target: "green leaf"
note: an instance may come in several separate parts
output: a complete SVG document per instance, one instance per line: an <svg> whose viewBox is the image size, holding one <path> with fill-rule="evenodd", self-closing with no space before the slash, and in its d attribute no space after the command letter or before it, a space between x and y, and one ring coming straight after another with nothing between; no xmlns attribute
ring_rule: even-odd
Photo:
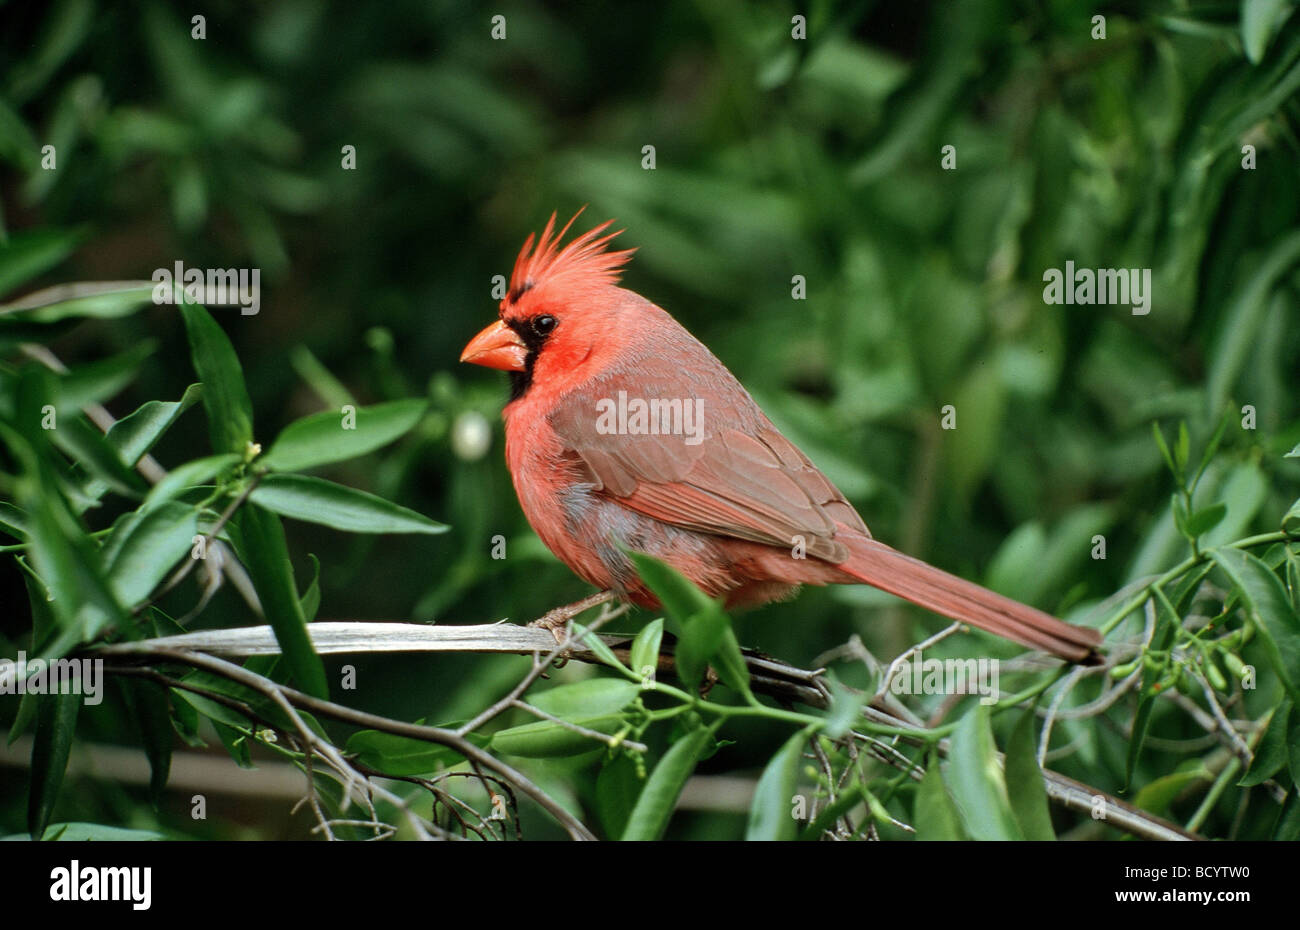
<svg viewBox="0 0 1300 930"><path fill-rule="evenodd" d="M209 421L209 430L214 452L229 452L243 455L253 437L253 422L251 405L245 384L241 365L229 338L204 307L186 302L180 308L185 324L194 367L203 385L202 399Z"/></svg>
<svg viewBox="0 0 1300 930"><path fill-rule="evenodd" d="M1146 785L1138 792L1133 801L1133 805L1157 815L1164 815L1172 802L1190 785L1203 781L1207 783L1213 781L1213 776L1203 764L1197 762L1190 768L1159 777Z"/></svg>
<svg viewBox="0 0 1300 930"><path fill-rule="evenodd" d="M898 829L894 819L885 806L869 789L863 786L862 791L864 799L873 818L880 826L890 830Z"/></svg>
<svg viewBox="0 0 1300 930"><path fill-rule="evenodd" d="M43 24L39 35L21 61L15 61L8 75L7 99L26 104L33 95L45 88L55 73L80 47L92 30L95 20L95 8L93 3L85 1L62 3L50 8L50 15Z"/></svg>
<svg viewBox="0 0 1300 930"><path fill-rule="evenodd" d="M348 740L344 749L349 756L355 755L363 764L393 776L417 776L430 774L463 762L465 757L452 747L374 730L363 730L354 733ZM465 739L482 748L488 745L488 739L477 733L469 733Z"/></svg>
<svg viewBox="0 0 1300 930"><path fill-rule="evenodd" d="M173 729L189 747L199 749L207 749L207 744L198 734L200 719L197 710L188 702L180 699L176 689L169 689L169 702ZM151 608L152 613L157 608Z"/></svg>
<svg viewBox="0 0 1300 930"><path fill-rule="evenodd" d="M1152 422L1152 428L1153 436L1157 445L1166 464L1174 478L1181 486L1183 478L1181 472L1175 463L1175 460L1168 447L1158 423Z"/></svg>
<svg viewBox="0 0 1300 930"><path fill-rule="evenodd" d="M1008 742L1005 755L1005 772L1008 794L1014 816L1025 839L1039 841L1056 839L1051 821L1044 777L1037 761L1034 737L1034 710L1032 706L1021 716Z"/></svg>
<svg viewBox="0 0 1300 930"><path fill-rule="evenodd" d="M53 268L70 255L83 236L79 233L60 230L43 229L13 234L0 250L0 295L4 295L21 284Z"/></svg>
<svg viewBox="0 0 1300 930"><path fill-rule="evenodd" d="M109 401L134 380L141 364L158 347L155 340L143 340L126 351L114 356L81 366L57 377L55 385L56 405L60 414L75 414L88 405Z"/></svg>
<svg viewBox="0 0 1300 930"><path fill-rule="evenodd" d="M1229 296L1221 315L1222 324L1216 336L1208 342L1211 348L1207 377L1209 408L1214 411L1221 410L1257 342L1269 305L1269 296L1277 283L1300 259L1300 231L1292 231L1271 241L1269 250L1254 270Z"/></svg>
<svg viewBox="0 0 1300 930"><path fill-rule="evenodd" d="M1289 533L1294 534L1300 531L1300 499L1297 500L1284 516L1281 522L1281 527Z"/></svg>
<svg viewBox="0 0 1300 930"><path fill-rule="evenodd" d="M1212 530L1206 533L1202 541L1203 548L1210 549L1226 545L1243 535L1270 493L1270 481L1257 463L1243 462L1231 468L1216 490L1217 499L1227 505L1227 516Z"/></svg>
<svg viewBox="0 0 1300 930"><path fill-rule="evenodd" d="M8 76L6 92L0 102L0 159L30 174L37 171L40 163L40 144L26 124L8 103L19 102L13 93L12 71ZM0 223L0 246L5 244L4 226ZM0 262L0 270L5 266Z"/></svg>
<svg viewBox="0 0 1300 930"><path fill-rule="evenodd" d="M321 600L321 594L319 582L320 576L320 562L315 555L309 553L308 557L312 564L313 568L311 581L301 597L302 608L305 619L309 623L313 622L317 615Z"/></svg>
<svg viewBox="0 0 1300 930"><path fill-rule="evenodd" d="M42 839L46 841L58 841L80 843L93 842L159 841L167 838L157 831L125 828L84 822L70 822L48 825Z"/></svg>
<svg viewBox="0 0 1300 930"><path fill-rule="evenodd" d="M872 696L869 690L856 690L848 687L828 673L830 681L831 701L827 716L825 734L832 739L839 739L853 726L863 706Z"/></svg>
<svg viewBox="0 0 1300 930"><path fill-rule="evenodd" d="M568 684L556 686L528 697L528 702L540 710L566 720L582 717L596 717L617 712L633 701L640 692L640 687L635 682L616 678L594 678Z"/></svg>
<svg viewBox="0 0 1300 930"><path fill-rule="evenodd" d="M1024 838L1012 812L1002 769L997 760L990 722L990 712L987 705L979 704L962 717L952 736L948 765L943 775L957 807L961 820L973 840L1016 840Z"/></svg>
<svg viewBox="0 0 1300 930"><path fill-rule="evenodd" d="M328 690L322 662L314 650L306 629L306 621L295 584L284 531L278 517L250 501L240 510L239 521L244 551L240 555L256 590L266 617L273 629L287 664L301 689L317 697L328 699Z"/></svg>
<svg viewBox="0 0 1300 930"><path fill-rule="evenodd" d="M504 729L492 735L490 745L493 750L502 754L531 758L552 758L579 755L609 745L551 720L538 720L534 722ZM577 717L567 722L611 737L624 726L624 718L616 713Z"/></svg>
<svg viewBox="0 0 1300 930"><path fill-rule="evenodd" d="M711 660L718 651L729 628L727 617L719 607L702 609L682 625L681 634L676 650L676 664L679 678L688 690L694 691L699 688Z"/></svg>
<svg viewBox="0 0 1300 930"><path fill-rule="evenodd" d="M251 756L250 740L245 732L227 724L215 719L210 719L211 725L223 747L237 766L241 768L250 769L254 767ZM185 706L192 707L188 702Z"/></svg>
<svg viewBox="0 0 1300 930"><path fill-rule="evenodd" d="M704 727L689 732L671 745L650 774L629 816L622 838L629 841L651 841L660 839L665 831L682 790L698 762L713 743L712 732Z"/></svg>
<svg viewBox="0 0 1300 930"><path fill-rule="evenodd" d="M605 762L597 776L595 789L597 814L607 836L616 838L624 835L630 815L643 788L643 778L639 775L636 760L625 752Z"/></svg>
<svg viewBox="0 0 1300 930"><path fill-rule="evenodd" d="M691 690L697 689L711 661L719 677L728 686L749 697L749 675L728 617L718 602L710 598L687 578L662 561L643 553L633 551L628 553L644 582L660 600L666 612L680 627L681 635L676 654L678 677Z"/></svg>
<svg viewBox="0 0 1300 930"><path fill-rule="evenodd" d="M250 721L232 709L220 702L185 689L176 688L172 690L174 698L178 698L182 704L215 722L231 728L238 727L248 727L252 725Z"/></svg>
<svg viewBox="0 0 1300 930"><path fill-rule="evenodd" d="M169 777L173 746L173 730L170 717L168 690L150 681L135 679L123 679L123 684L131 717L139 723L142 744L151 769L150 794L156 808Z"/></svg>
<svg viewBox="0 0 1300 930"><path fill-rule="evenodd" d="M1256 747L1251 765L1245 775L1237 784L1241 787L1253 787L1270 779L1288 763L1288 745L1292 712L1292 704L1290 700L1284 700L1279 707L1274 710Z"/></svg>
<svg viewBox="0 0 1300 930"><path fill-rule="evenodd" d="M996 365L986 360L975 360L967 364L965 373L954 387L953 405L958 412L957 429L945 432L943 462L948 475L955 500L968 501L1002 451L1001 436L1006 423L1004 412L1007 401L1006 387Z"/></svg>
<svg viewBox="0 0 1300 930"><path fill-rule="evenodd" d="M913 820L913 824L918 841L957 841L963 839L960 820L941 775L939 761L936 756L929 764L917 790Z"/></svg>
<svg viewBox="0 0 1300 930"><path fill-rule="evenodd" d="M1176 444L1173 451L1175 464L1180 476L1185 475L1190 451L1190 440L1186 422L1180 420Z"/></svg>
<svg viewBox="0 0 1300 930"><path fill-rule="evenodd" d="M575 620L571 623L573 639L586 647L605 664L616 669L621 669L625 668L599 634L588 630Z"/></svg>
<svg viewBox="0 0 1300 930"><path fill-rule="evenodd" d="M129 315L153 302L154 286L150 283L110 281L106 282L84 282L60 285L38 291L5 305L0 305L0 314L5 318L28 323L49 324L76 318L114 319Z"/></svg>
<svg viewBox="0 0 1300 930"><path fill-rule="evenodd" d="M644 680L652 678L656 675L663 634L664 622L663 618L656 618L639 632L631 645L629 662L631 670Z"/></svg>
<svg viewBox="0 0 1300 930"><path fill-rule="evenodd" d="M184 675L181 680L188 687L172 689L173 696L178 697L211 719L236 728L248 729L254 724L241 713L208 695L217 695L232 699L247 707L259 719L281 729L292 730L296 725L277 703L260 691L212 672L196 669ZM307 727L327 740L328 736L310 714L300 711L299 715ZM205 693L196 693L188 688L195 688Z"/></svg>
<svg viewBox="0 0 1300 930"><path fill-rule="evenodd" d="M1243 0L1241 7L1241 20L1240 24L1243 46L1248 58L1252 64L1259 64L1263 58L1269 44L1295 9L1294 0Z"/></svg>
<svg viewBox="0 0 1300 930"><path fill-rule="evenodd" d="M331 527L338 530L361 533L441 533L450 528L418 513L372 494L311 476L273 474L265 476L251 494L251 500L266 509L285 516Z"/></svg>
<svg viewBox="0 0 1300 930"><path fill-rule="evenodd" d="M1288 750L1288 763L1293 787L1300 784L1300 714L1292 713L1286 727L1286 742Z"/></svg>
<svg viewBox="0 0 1300 930"><path fill-rule="evenodd" d="M149 510L160 506L178 496L191 487L202 485L233 465L241 461L242 456L235 453L223 453L190 461L172 470L149 491L140 509Z"/></svg>
<svg viewBox="0 0 1300 930"><path fill-rule="evenodd" d="M1286 842L1300 840L1300 791L1293 790L1288 793L1287 798L1277 818L1272 837L1273 841L1282 841Z"/></svg>
<svg viewBox="0 0 1300 930"><path fill-rule="evenodd" d="M1171 509L1176 527L1181 534L1194 539L1194 535L1190 533L1188 527L1189 517L1182 493L1176 492L1171 495Z"/></svg>
<svg viewBox="0 0 1300 930"><path fill-rule="evenodd" d="M659 599L670 617L682 625L696 614L717 606L702 590L670 566L658 559L643 553L633 551L628 553L643 581Z"/></svg>
<svg viewBox="0 0 1300 930"><path fill-rule="evenodd" d="M0 501L0 529L18 540L24 540L28 537L25 528L26 520L21 510L9 503Z"/></svg>
<svg viewBox="0 0 1300 930"><path fill-rule="evenodd" d="M340 409L346 405L356 406L356 401L343 383L329 371L307 347L299 344L290 351L289 362L298 374L327 405Z"/></svg>
<svg viewBox="0 0 1300 930"><path fill-rule="evenodd" d="M156 443L171 425L201 396L201 384L189 385L179 402L148 401L135 411L114 424L106 435L107 442L127 465L134 466Z"/></svg>
<svg viewBox="0 0 1300 930"><path fill-rule="evenodd" d="M90 474L102 481L119 494L131 496L143 496L145 489L143 479L124 462L102 434L85 419L78 416L62 418L55 429L47 431L50 439Z"/></svg>
<svg viewBox="0 0 1300 930"><path fill-rule="evenodd" d="M16 500L28 514L28 557L49 594L49 602L60 631L53 641L40 644L43 659L58 658L79 643L91 640L110 624L122 629L130 628L130 620L113 596L104 575L99 553L91 541L85 528L70 510L61 494L51 486L39 460L21 435L0 421L0 436L4 437L11 451L23 464L23 476L14 484Z"/></svg>
<svg viewBox="0 0 1300 930"><path fill-rule="evenodd" d="M721 682L741 694L749 702L754 702L749 685L749 673L738 640L728 618L721 642L713 657L712 661Z"/></svg>
<svg viewBox="0 0 1300 930"><path fill-rule="evenodd" d="M31 654L38 654L46 640L56 628L56 622L43 585L20 558L18 562L21 569L32 615ZM19 700L19 704L7 738L7 745L12 745L22 733L26 731L35 718L41 697L25 691Z"/></svg>
<svg viewBox="0 0 1300 930"><path fill-rule="evenodd" d="M176 502L170 502L148 510L140 509L126 516L114 529L105 545L104 556L110 586L119 603L132 606L144 601L180 561L188 556L198 531L198 513L196 509Z"/></svg>
<svg viewBox="0 0 1300 930"><path fill-rule="evenodd" d="M1227 574L1241 595L1243 603L1254 619L1272 665L1292 701L1293 706L1300 706L1300 621L1278 578L1256 557L1237 549L1217 549L1210 552L1214 560Z"/></svg>
<svg viewBox="0 0 1300 930"><path fill-rule="evenodd" d="M286 427L258 463L274 471L297 471L345 460L366 454L395 440L414 427L425 413L427 401L421 398L411 398L356 409L351 413L327 411L302 418Z"/></svg>
<svg viewBox="0 0 1300 930"><path fill-rule="evenodd" d="M1186 527L1187 534L1194 538L1198 537L1209 531L1219 524L1227 514L1227 506L1223 503L1219 503L1200 509L1193 513L1187 518Z"/></svg>
<svg viewBox="0 0 1300 930"><path fill-rule="evenodd" d="M78 713L83 698L79 693L45 695L38 701L37 722L32 751L28 813L28 830L33 837L43 836L56 802L64 776L75 731Z"/></svg>
<svg viewBox="0 0 1300 930"><path fill-rule="evenodd" d="M758 781L750 809L746 832L746 840L790 840L795 838L798 824L792 814L793 800L803 748L810 736L806 730L802 730L789 738L769 761Z"/></svg>

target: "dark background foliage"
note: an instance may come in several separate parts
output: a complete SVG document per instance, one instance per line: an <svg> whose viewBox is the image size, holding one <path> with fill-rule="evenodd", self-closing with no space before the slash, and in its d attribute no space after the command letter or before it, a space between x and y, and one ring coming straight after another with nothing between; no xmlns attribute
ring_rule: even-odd
<svg viewBox="0 0 1300 930"><path fill-rule="evenodd" d="M0 299L66 280L140 279L171 265L261 268L264 300L258 316L213 309L240 356L263 444L294 419L322 409L428 395L431 412L401 442L323 473L452 525L444 535L353 536L290 521L289 542L298 577L310 577L308 552L320 559L321 617L455 623L528 620L590 591L538 543L523 519L503 464L499 412L508 388L498 373L457 366L460 347L495 314L491 278L508 270L527 232L587 205L581 223L613 217L636 253L623 281L676 316L733 370L774 420L846 492L880 539L1064 617L1079 618L1129 581L1167 569L1189 554L1169 504L1174 485L1150 429L1186 424L1195 461L1226 414L1230 422L1194 503L1227 505L1202 548L1274 529L1295 498L1300 466L1282 456L1300 441L1298 285L1300 27L1286 3L871 2L570 4L454 2L207 4L205 41L190 39L190 13L164 3L0 4L0 198L7 249L38 245L32 276ZM868 589L820 589L735 619L740 641L805 666L855 633L884 660L941 625ZM405 719L456 720L473 712L527 668L527 659L463 657L360 660L352 705ZM151 398L176 399L195 378L177 308L149 306L133 316L60 327L46 342L71 366L150 344L154 350L110 406L120 417ZM1118 307L1044 305L1042 273L1069 260L1088 268L1152 268L1155 289L1149 316ZM178 797L154 812L138 794L87 779L63 798L59 819L160 826L195 835ZM1124 786L1125 713L1062 727L1058 742L1081 741L1061 770L1112 792ZM735 725L727 751L704 763L703 772L757 772L788 733L766 721ZM214 836L300 836L304 824L271 802L198 828ZM1163 742L1140 760L1138 786L1168 775L1189 758L1177 745L1204 732L1171 712L1154 721ZM205 423L190 414L153 451L168 465L209 454ZM1210 822L1211 835L1269 835L1274 817L1260 806L1235 829L1233 799ZM131 743L129 715L108 706L82 721L84 737ZM675 822L679 836L737 836L742 815L694 814ZM247 623L244 605L227 588L200 617L199 627ZM556 765L547 778L589 802L594 770ZM5 656L16 652L29 625L23 607L0 617ZM0 793L0 833L22 830L22 792ZM87 523L106 528L123 506L110 502ZM808 16L808 40L790 39L794 13ZM41 170L40 147L57 146L58 170ZM490 15L505 15L509 37L492 41ZM5 587L22 592L19 568L3 563ZM939 428L945 404L957 407L958 430ZM980 651L1009 657L1015 650L981 637ZM942 146L956 146L957 170L940 167ZM805 276L807 300L791 299L792 276ZM1089 558L1095 534L1106 535L1106 559ZM345 145L356 146L356 171L339 166ZM1107 15L1106 39L1092 38L1094 14ZM1244 144L1256 147L1257 168L1242 170ZM490 558L495 535L506 538L508 558ZM1255 408L1256 428L1241 429L1243 404ZM641 167L644 145L655 146L655 170ZM492 434L486 453L473 439L485 423ZM841 677L865 685L865 672L847 665ZM1201 798L1174 805L1184 821Z"/></svg>

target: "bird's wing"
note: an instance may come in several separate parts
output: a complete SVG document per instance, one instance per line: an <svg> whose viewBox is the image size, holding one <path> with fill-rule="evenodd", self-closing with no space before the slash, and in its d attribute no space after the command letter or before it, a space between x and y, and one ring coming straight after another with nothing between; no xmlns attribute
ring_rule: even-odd
<svg viewBox="0 0 1300 930"><path fill-rule="evenodd" d="M567 394L551 413L550 423L568 455L583 462L597 491L646 516L688 529L788 548L802 540L806 553L839 564L849 553L835 537L837 522L870 536L860 517L835 486L793 444L783 437L726 369L700 346L707 356L679 352L641 358L632 369L608 373ZM650 433L625 429L610 412L619 406L621 389L626 410L638 399L689 403L702 428L694 435ZM603 409L607 416L602 428L600 416Z"/></svg>

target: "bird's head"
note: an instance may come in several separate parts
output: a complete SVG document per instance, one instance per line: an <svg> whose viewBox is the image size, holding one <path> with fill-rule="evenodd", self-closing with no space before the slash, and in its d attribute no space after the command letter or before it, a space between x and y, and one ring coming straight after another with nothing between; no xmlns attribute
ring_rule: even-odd
<svg viewBox="0 0 1300 930"><path fill-rule="evenodd" d="M608 250L608 244L619 232L605 233L612 221L600 224L561 248L559 244L581 211L556 234L554 213L537 239L530 233L514 265L508 292L500 304L498 321L483 329L464 349L459 360L511 372L514 398L523 394L535 377L574 370L608 339L619 302L617 298L619 270L635 250Z"/></svg>

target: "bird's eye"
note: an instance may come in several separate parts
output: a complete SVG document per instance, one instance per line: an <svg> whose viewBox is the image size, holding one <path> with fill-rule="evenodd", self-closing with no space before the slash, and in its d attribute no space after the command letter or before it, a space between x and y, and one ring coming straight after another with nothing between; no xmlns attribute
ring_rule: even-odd
<svg viewBox="0 0 1300 930"><path fill-rule="evenodd" d="M541 315L531 319L531 329L539 336L545 337L549 335L555 328L559 321L554 316L548 315Z"/></svg>

